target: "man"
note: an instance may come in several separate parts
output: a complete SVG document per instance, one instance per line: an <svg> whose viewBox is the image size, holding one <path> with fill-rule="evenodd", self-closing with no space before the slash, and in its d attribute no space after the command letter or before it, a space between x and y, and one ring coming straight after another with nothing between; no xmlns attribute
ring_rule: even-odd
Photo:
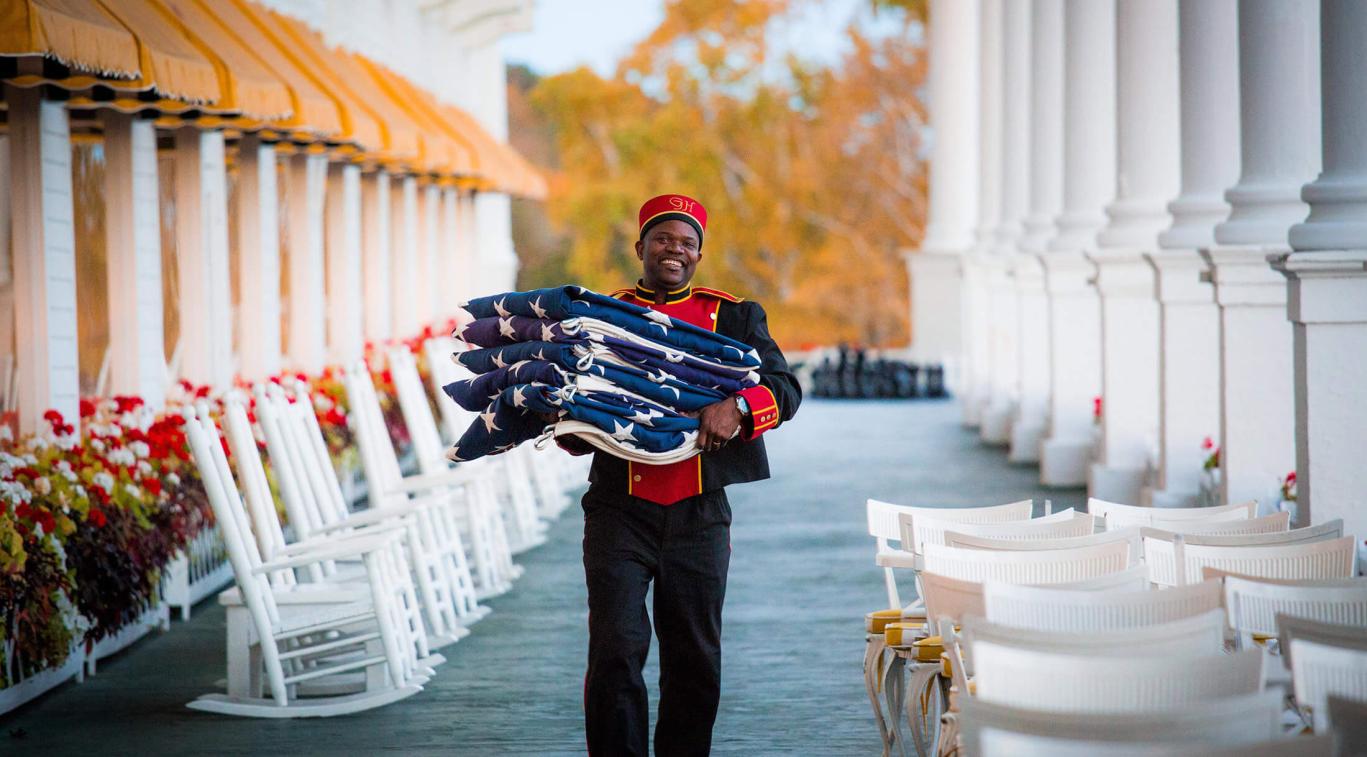
<svg viewBox="0 0 1367 757"><path fill-rule="evenodd" d="M761 357L760 384L700 410L697 444L702 453L691 459L668 465L643 465L596 451L582 504L585 512L584 564L589 596L590 651L585 686L586 723L589 752L596 757L648 754L648 697L642 674L651 641L651 625L645 604L647 590L654 581L654 628L659 640L661 702L654 740L656 755L704 755L709 752L721 683L721 615L729 562L731 513L724 486L768 478L769 470L761 435L794 416L802 390L769 333L763 307L715 289L690 286L702 254L707 211L695 200L681 195L663 195L644 203L639 214L640 239L634 246L643 268L639 284L612 295L736 339L756 349ZM587 452L587 444L571 442L564 445L573 452Z"/></svg>

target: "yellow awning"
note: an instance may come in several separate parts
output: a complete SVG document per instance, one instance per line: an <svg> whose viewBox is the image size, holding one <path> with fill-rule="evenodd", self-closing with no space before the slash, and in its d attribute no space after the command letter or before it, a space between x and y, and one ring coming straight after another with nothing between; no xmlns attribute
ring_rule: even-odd
<svg viewBox="0 0 1367 757"><path fill-rule="evenodd" d="M137 43L141 81L166 97L194 104L217 104L222 96L217 71L209 60L162 11L148 0L98 0L100 5L133 33Z"/></svg>
<svg viewBox="0 0 1367 757"><path fill-rule="evenodd" d="M140 74L138 47L132 34L98 4L87 0L6 0L0 3L0 56L41 56L54 59L73 69L102 76L130 80Z"/></svg>
<svg viewBox="0 0 1367 757"><path fill-rule="evenodd" d="M482 160L487 160L489 167L485 172L491 178L497 190L531 199L544 199L546 192L545 180L509 146L493 137L471 116L460 108L446 104L439 104L440 111L453 126L467 137Z"/></svg>
<svg viewBox="0 0 1367 757"><path fill-rule="evenodd" d="M227 0L191 0L192 3L218 24L224 35L251 52L264 66L287 85L294 116L280 126L307 132L318 138L327 139L344 138L345 130L339 104L327 94L317 80L293 59L282 51L280 41L258 22L259 6Z"/></svg>
<svg viewBox="0 0 1367 757"><path fill-rule="evenodd" d="M434 102L432 95L415 87L407 80L375 62L358 55L352 55L352 63L397 107L401 108L421 127L426 167L433 172L451 176L470 176L475 174L475 157L472 150L451 133L446 123L430 107Z"/></svg>
<svg viewBox="0 0 1367 757"><path fill-rule="evenodd" d="M208 12L199 0L150 0L164 16L212 62L219 78L222 95L216 104L216 109L227 112L239 113L248 118L265 121L281 121L295 114L291 94L284 81L275 74L245 44Z"/></svg>

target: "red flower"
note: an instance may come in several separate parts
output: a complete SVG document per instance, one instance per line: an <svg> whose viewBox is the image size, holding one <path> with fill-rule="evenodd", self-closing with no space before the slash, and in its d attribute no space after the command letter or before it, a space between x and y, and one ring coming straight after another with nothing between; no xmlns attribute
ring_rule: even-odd
<svg viewBox="0 0 1367 757"><path fill-rule="evenodd" d="M195 390L194 394L196 398L208 398L210 391L210 386L206 385L202 386Z"/></svg>
<svg viewBox="0 0 1367 757"><path fill-rule="evenodd" d="M101 505L108 505L111 500L110 494L102 487L97 485L91 485L90 490L95 496Z"/></svg>
<svg viewBox="0 0 1367 757"><path fill-rule="evenodd" d="M1290 471L1292 472L1288 473L1285 480L1287 484L1294 484L1297 480L1297 475L1295 471Z"/></svg>
<svg viewBox="0 0 1367 757"><path fill-rule="evenodd" d="M96 411L96 406L94 402L83 397L79 402L79 413L81 418L87 418L93 416Z"/></svg>
<svg viewBox="0 0 1367 757"><path fill-rule="evenodd" d="M1214 445L1213 441L1211 437L1208 436L1203 439L1202 446L1202 450L1209 450L1213 449Z"/></svg>
<svg viewBox="0 0 1367 757"><path fill-rule="evenodd" d="M1097 395L1093 400L1094 408L1093 406L1094 413L1094 417L1100 418L1103 413L1103 398Z"/></svg>
<svg viewBox="0 0 1367 757"><path fill-rule="evenodd" d="M97 528L101 528L107 524L107 516L99 508L91 508L88 513L87 517L87 521L91 523Z"/></svg>
<svg viewBox="0 0 1367 757"><path fill-rule="evenodd" d="M60 412L54 409L49 409L43 414L43 418L54 426L64 423L64 418Z"/></svg>
<svg viewBox="0 0 1367 757"><path fill-rule="evenodd" d="M159 478L150 476L145 478L141 481L142 486L154 496L158 496L162 491L162 484Z"/></svg>

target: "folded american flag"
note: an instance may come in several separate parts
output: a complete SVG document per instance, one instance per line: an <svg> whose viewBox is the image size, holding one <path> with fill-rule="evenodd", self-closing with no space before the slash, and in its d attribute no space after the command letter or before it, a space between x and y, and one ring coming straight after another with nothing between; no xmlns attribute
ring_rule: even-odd
<svg viewBox="0 0 1367 757"><path fill-rule="evenodd" d="M573 286L483 297L464 304L471 316L453 334L474 349L455 353L452 359L477 375L445 385L444 392L465 409L481 413L447 454L451 460L464 461L505 451L551 430L556 435L571 433L619 457L653 463L671 462L696 455L697 411L758 382L759 357L751 347L660 313ZM547 417L557 418L553 428L548 428Z"/></svg>

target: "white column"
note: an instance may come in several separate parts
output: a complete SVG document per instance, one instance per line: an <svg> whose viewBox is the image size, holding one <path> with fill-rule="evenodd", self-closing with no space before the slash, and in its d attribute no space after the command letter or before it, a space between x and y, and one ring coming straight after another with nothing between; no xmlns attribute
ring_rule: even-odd
<svg viewBox="0 0 1367 757"><path fill-rule="evenodd" d="M406 339L412 336L421 328L416 299L419 232L417 201L418 196L416 179L413 175L396 178L398 185L391 193L391 229L392 233L391 256L391 325L394 338Z"/></svg>
<svg viewBox="0 0 1367 757"><path fill-rule="evenodd" d="M1238 11L1240 72L1241 168L1239 182L1225 193L1231 207L1230 219L1215 228L1216 245L1207 252L1221 315L1222 498L1227 502L1275 498L1280 481L1295 466L1292 329L1287 320L1287 281L1265 262L1269 254L1286 253L1289 226L1304 219L1308 210L1300 198L1301 187L1315 177L1320 168L1319 7L1317 0L1241 0Z"/></svg>
<svg viewBox="0 0 1367 757"><path fill-rule="evenodd" d="M512 243L511 232L511 198L503 193L482 192L475 195L473 211L476 217L475 239L478 246L478 260L483 291L478 294L490 294L514 289L519 263Z"/></svg>
<svg viewBox="0 0 1367 757"><path fill-rule="evenodd" d="M19 427L21 432L32 432L44 426L43 413L55 408L73 425L79 424L79 392L70 132L64 103L42 99L40 90L6 86L8 116L11 181L9 185L11 205Z"/></svg>
<svg viewBox="0 0 1367 757"><path fill-rule="evenodd" d="M392 337L391 274L391 220L390 177L387 171L382 169L366 174L363 180L362 204L363 258L364 333L367 341L383 341Z"/></svg>
<svg viewBox="0 0 1367 757"><path fill-rule="evenodd" d="M106 110L101 115L104 128L105 172L105 215L109 313L110 389L113 393L138 395L153 407L162 406L166 391L166 367L164 346L160 224L156 134L153 121Z"/></svg>
<svg viewBox="0 0 1367 757"><path fill-rule="evenodd" d="M1346 533L1367 534L1367 509L1361 499L1367 490L1367 466L1363 466L1363 450L1367 448L1367 341L1367 193L1367 132L1362 127L1367 111L1367 50L1361 43L1367 36L1367 6L1355 0L1325 0L1322 5L1321 50L1323 93L1323 173L1303 189L1302 196L1311 206L1308 220L1290 229L1291 254L1277 262L1290 281L1289 315L1292 322L1299 524L1319 523L1343 517Z"/></svg>
<svg viewBox="0 0 1367 757"><path fill-rule="evenodd" d="M328 358L332 364L347 365L362 358L364 345L363 324L361 179L359 167L351 162L329 166L326 199L326 223Z"/></svg>
<svg viewBox="0 0 1367 757"><path fill-rule="evenodd" d="M478 222L474 210L474 193L468 191L460 193L458 207L458 248L460 277L457 283L458 301L464 301L484 293L479 278L480 276L477 239Z"/></svg>
<svg viewBox="0 0 1367 757"><path fill-rule="evenodd" d="M187 126L176 131L175 191L176 195L176 235L179 288L179 329L180 376L192 383L222 388L230 386L233 378L231 304L228 255L228 240L224 138L222 132Z"/></svg>
<svg viewBox="0 0 1367 757"><path fill-rule="evenodd" d="M930 15L930 59L929 63L930 119L933 131L930 163L929 212L926 232L920 250L905 256L910 276L913 338L911 351L916 360L945 364L950 391L957 391L958 359L963 337L960 322L960 261L965 251L973 245L973 228L977 213L978 183L977 168L978 131L976 97L978 86L978 1L933 0Z"/></svg>
<svg viewBox="0 0 1367 757"><path fill-rule="evenodd" d="M1030 6L1024 2L1004 2L1002 17L1003 72L1001 217L995 232L996 251L987 260L991 347L988 357L989 395L980 430L982 440L991 444L1009 443L1011 418L1018 398L1019 350L1018 296L1012 274L1028 205L1030 169Z"/></svg>
<svg viewBox="0 0 1367 757"><path fill-rule="evenodd" d="M989 358L991 347L987 260L994 246L994 232L1000 216L1002 113L1002 0L981 0L979 20L979 69L978 111L979 115L978 178L979 195L978 219L973 250L963 260L961 297L964 359L962 399L963 423L971 427L980 427L982 412L990 397Z"/></svg>
<svg viewBox="0 0 1367 757"><path fill-rule="evenodd" d="M15 312L13 258L11 247L8 243L11 238L11 199L12 191L10 163L10 143L8 135L0 135L0 187L4 187L4 194L0 196L0 357L14 358ZM6 385L0 387L0 393L9 389ZM0 380L6 380L8 376L0 376Z"/></svg>
<svg viewBox="0 0 1367 757"><path fill-rule="evenodd" d="M440 261L441 257L440 238L441 188L434 182L429 182L420 188L420 229L421 235L418 297L420 301L419 310L421 316L420 329L436 322L439 318L442 301L449 296L449 291L442 286Z"/></svg>
<svg viewBox="0 0 1367 757"><path fill-rule="evenodd" d="M462 300L459 287L459 281L463 274L460 256L460 214L459 191L454 185L442 186L440 213L440 242L439 267L443 296L439 301L439 318L443 321L453 316Z"/></svg>
<svg viewBox="0 0 1367 757"><path fill-rule="evenodd" d="M286 167L285 191L288 195L288 270L289 290L287 352L292 368L311 373L321 372L326 360L326 296L324 215L328 165L327 155L306 151L291 157Z"/></svg>
<svg viewBox="0 0 1367 757"><path fill-rule="evenodd" d="M1166 205L1180 190L1180 152L1177 0L1118 0L1117 15L1118 155L1116 200L1107 208L1109 223L1098 235L1099 248L1091 255L1098 268L1097 284L1102 304L1103 415L1101 448L1088 485L1092 496L1137 505L1157 442L1159 334L1154 272L1143 255L1157 248L1157 235L1170 224Z"/></svg>
<svg viewBox="0 0 1367 757"><path fill-rule="evenodd" d="M239 334L239 374L247 381L261 381L281 371L281 318L279 198L275 146L248 135L243 137L239 145L239 175L237 189L237 235L240 290L238 318Z"/></svg>
<svg viewBox="0 0 1367 757"><path fill-rule="evenodd" d="M1054 222L1063 205L1064 0L1033 0L1031 18L1031 123L1029 215L1025 218L1021 250L1013 265L1019 301L1018 322L1020 327L1018 356L1019 402L1011 425L1010 458L1013 462L1040 462L1040 446L1047 430L1050 384L1049 306L1045 285L1045 273L1040 258L1055 230Z"/></svg>
<svg viewBox="0 0 1367 757"><path fill-rule="evenodd" d="M1041 483L1054 486L1078 486L1087 482L1093 435L1093 399L1100 394L1101 378L1100 303L1092 281L1096 267L1084 253L1094 247L1096 234L1106 224L1105 207L1115 195L1116 143L1116 11L1114 2L1067 0L1065 11L1064 211L1057 218L1057 235L1050 241L1048 254L1042 256L1049 298L1051 388L1047 437L1041 447Z"/></svg>
<svg viewBox="0 0 1367 757"><path fill-rule="evenodd" d="M1192 506L1198 492L1205 453L1201 446L1203 439L1219 436L1219 314L1212 285L1202 276L1207 266L1199 251L1214 245L1214 227L1228 215L1229 207L1221 194L1238 178L1239 154L1237 0L1180 0L1182 192L1168 207L1174 223L1158 237L1161 249L1147 255L1155 270L1160 311L1160 349L1159 428L1157 466L1148 499L1156 506Z"/></svg>

